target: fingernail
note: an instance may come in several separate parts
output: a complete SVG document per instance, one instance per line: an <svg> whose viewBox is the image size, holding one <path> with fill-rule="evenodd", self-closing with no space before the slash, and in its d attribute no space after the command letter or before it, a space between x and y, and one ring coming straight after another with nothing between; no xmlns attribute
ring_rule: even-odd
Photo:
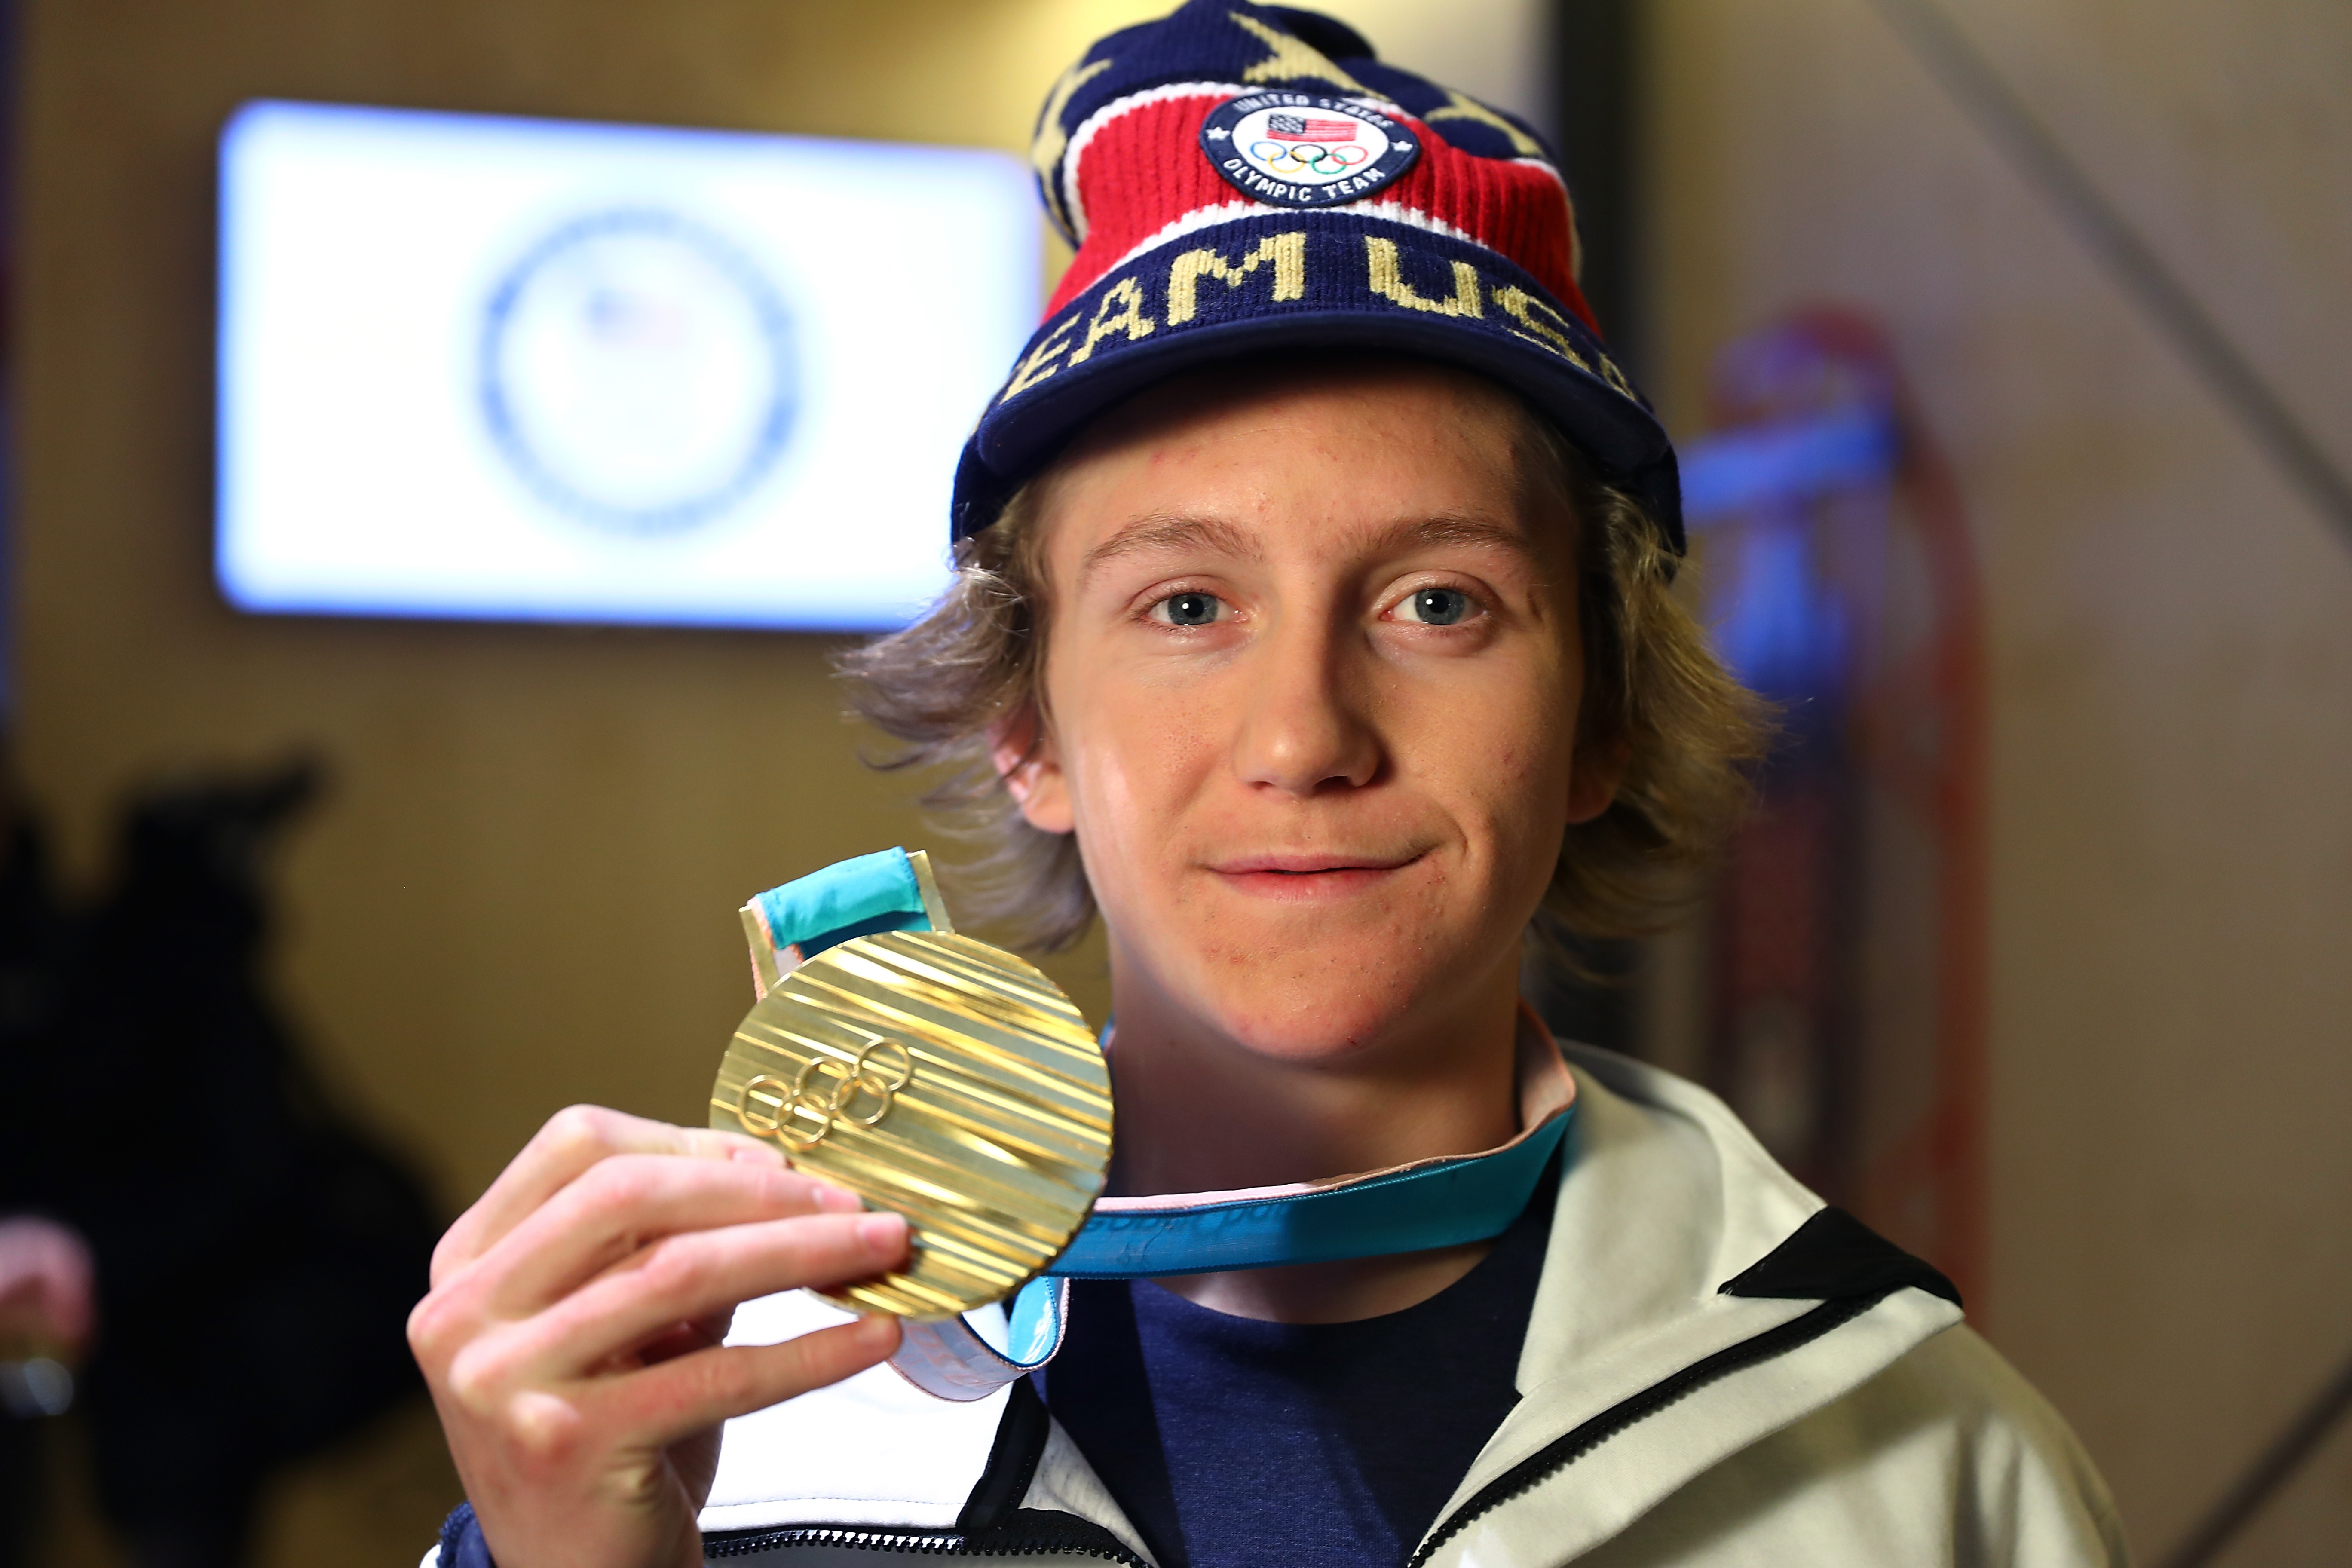
<svg viewBox="0 0 2352 1568"><path fill-rule="evenodd" d="M898 1321L894 1317L883 1314L869 1314L860 1317L857 1328L860 1339L867 1344L880 1344L896 1337L899 1328Z"/></svg>
<svg viewBox="0 0 2352 1568"><path fill-rule="evenodd" d="M855 1194L842 1188L820 1184L814 1188L815 1201L820 1209L836 1213L854 1212L863 1207L862 1201Z"/></svg>
<svg viewBox="0 0 2352 1568"><path fill-rule="evenodd" d="M897 1214L885 1213L869 1215L857 1224L857 1232L860 1242L876 1251L894 1249L904 1240L907 1221Z"/></svg>

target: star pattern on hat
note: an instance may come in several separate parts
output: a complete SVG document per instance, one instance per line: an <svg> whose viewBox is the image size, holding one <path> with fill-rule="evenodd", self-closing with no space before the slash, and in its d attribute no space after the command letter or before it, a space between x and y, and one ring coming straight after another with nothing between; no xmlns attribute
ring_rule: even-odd
<svg viewBox="0 0 2352 1568"><path fill-rule="evenodd" d="M1068 142L1069 133L1063 118L1073 97L1087 82L1112 67L1112 60L1107 58L1073 66L1058 78L1045 104L1031 147L1031 162L1055 216L1066 229L1067 220L1058 192L1057 166Z"/></svg>
<svg viewBox="0 0 2352 1568"><path fill-rule="evenodd" d="M1052 83L1030 147L1046 210L1076 253L1002 391L982 416L959 465L950 512L954 537L965 540L994 523L1007 498L1108 402L1208 357L1337 342L1454 363L1519 392L1656 511L1671 550L1682 549L1675 468L1668 437L1601 342L1576 278L1580 253L1570 196L1538 133L1491 105L1375 58L1369 42L1337 20L1240 0L1186 0L1168 16L1108 34ZM1304 183L1283 181L1250 161L1241 121L1277 114L1304 132L1309 110L1368 121L1382 138L1351 137L1366 165Z"/></svg>
<svg viewBox="0 0 2352 1568"><path fill-rule="evenodd" d="M1547 156L1541 143L1497 111L1455 89L1448 89L1449 105L1426 112L1422 119L1432 122L1450 119L1475 121L1502 132L1509 140L1515 150L1523 156L1541 158Z"/></svg>
<svg viewBox="0 0 2352 1568"><path fill-rule="evenodd" d="M1365 97L1380 97L1338 67L1329 58L1300 38L1239 12L1227 13L1237 26L1269 47L1267 58L1244 69L1241 80L1250 83L1320 79Z"/></svg>

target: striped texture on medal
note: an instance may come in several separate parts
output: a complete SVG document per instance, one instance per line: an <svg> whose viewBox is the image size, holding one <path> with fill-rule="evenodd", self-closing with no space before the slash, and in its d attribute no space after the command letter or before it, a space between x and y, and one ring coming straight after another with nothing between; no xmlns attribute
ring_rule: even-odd
<svg viewBox="0 0 2352 1568"><path fill-rule="evenodd" d="M910 1223L913 1253L908 1268L823 1295L843 1306L919 1319L944 1318L1004 1298L1055 1258L1076 1232L1106 1182L1111 1142L1111 1091L1103 1052L1082 1016L1045 974L1016 957L964 936L898 931L859 937L823 952L786 974L738 1028L712 1089L710 1126L754 1134L782 1147L794 1166L855 1192L872 1208L902 1212Z"/></svg>

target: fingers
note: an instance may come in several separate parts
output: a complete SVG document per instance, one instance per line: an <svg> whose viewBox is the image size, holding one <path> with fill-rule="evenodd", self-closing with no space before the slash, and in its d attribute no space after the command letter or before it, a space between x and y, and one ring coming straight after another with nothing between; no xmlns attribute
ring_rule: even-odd
<svg viewBox="0 0 2352 1568"><path fill-rule="evenodd" d="M510 1228L476 1261L491 1274L483 1304L500 1316L518 1316L536 1310L667 1236L805 1215L856 1213L861 1206L855 1195L802 1174L751 1162L685 1159L673 1155L616 1154L599 1161Z"/></svg>
<svg viewBox="0 0 2352 1568"><path fill-rule="evenodd" d="M720 1347L697 1352L605 1382L600 1394L632 1429L651 1434L655 1442L667 1445L727 1419L753 1412L839 1381L883 1362L897 1349L901 1332L897 1319L877 1314L772 1345Z"/></svg>
<svg viewBox="0 0 2352 1568"><path fill-rule="evenodd" d="M905 1262L908 1236L903 1217L891 1214L811 1216L669 1236L598 1279L576 1290L522 1324L513 1352L543 1376L583 1376L680 1323L690 1322L744 1300L803 1287L824 1288L870 1277Z"/></svg>
<svg viewBox="0 0 2352 1568"><path fill-rule="evenodd" d="M524 1218L600 1160L625 1153L684 1155L714 1160L739 1160L776 1169L783 1164L782 1153L746 1136L704 1129L688 1129L593 1106L572 1106L551 1117L480 1198L450 1228L436 1249L433 1263L433 1282L486 1252Z"/></svg>

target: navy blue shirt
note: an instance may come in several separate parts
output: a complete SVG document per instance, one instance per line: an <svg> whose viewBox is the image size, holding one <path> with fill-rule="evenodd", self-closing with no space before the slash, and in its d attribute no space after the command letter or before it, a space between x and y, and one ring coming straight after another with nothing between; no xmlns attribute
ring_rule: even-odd
<svg viewBox="0 0 2352 1568"><path fill-rule="evenodd" d="M1233 1317L1196 1306L1149 1281L1075 1283L1065 1347L1037 1382L1050 1409L1107 1485L1162 1568L1364 1568L1403 1563L1517 1398L1514 1379L1549 1237L1557 1176L1548 1175L1525 1212L1479 1265L1444 1291L1404 1311L1349 1323L1291 1325Z"/></svg>

